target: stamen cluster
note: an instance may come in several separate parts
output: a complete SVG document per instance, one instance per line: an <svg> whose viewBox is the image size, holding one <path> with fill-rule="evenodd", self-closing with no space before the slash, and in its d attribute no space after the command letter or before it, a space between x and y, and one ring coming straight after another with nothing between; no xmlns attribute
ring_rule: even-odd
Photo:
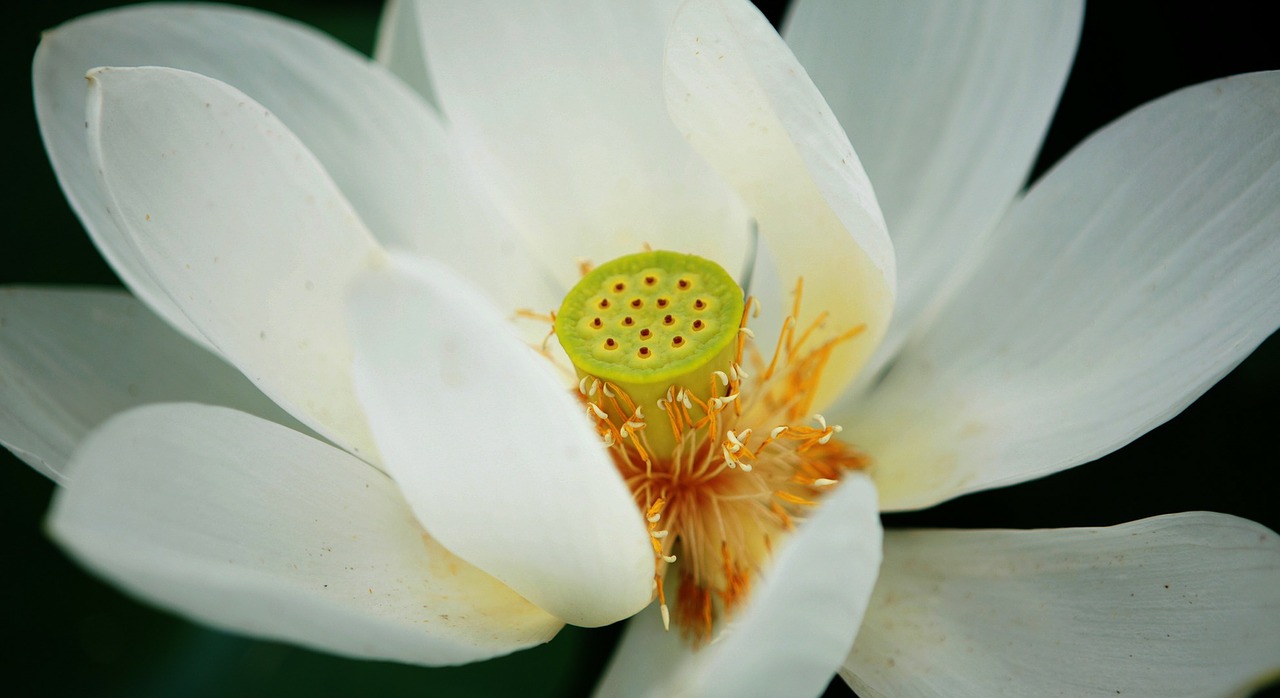
<svg viewBox="0 0 1280 698"><path fill-rule="evenodd" d="M727 371L712 372L705 390L672 384L651 408L636 403L619 384L586 375L580 379L578 394L647 521L655 558L655 588L667 626L671 617L663 578L674 574L677 590L674 617L687 638L697 643L708 640L717 621L731 614L748 594L753 577L765 566L777 540L795 527L826 489L837 483L845 470L866 468L867 456L835 438L842 427L828 424L822 415L809 413L812 398L833 348L859 335L861 326L811 347L807 346L826 316L822 314L801 332L795 331L803 285L797 284L793 313L784 321L777 347L766 363L746 322L756 304L748 298L739 328L736 354ZM674 447L656 452L645 435L653 420L662 420L676 436Z"/></svg>

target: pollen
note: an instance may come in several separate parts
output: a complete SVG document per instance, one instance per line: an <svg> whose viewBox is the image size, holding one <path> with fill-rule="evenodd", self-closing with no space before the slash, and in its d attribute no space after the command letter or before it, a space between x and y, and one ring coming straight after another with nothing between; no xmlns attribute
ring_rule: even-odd
<svg viewBox="0 0 1280 698"><path fill-rule="evenodd" d="M748 599L755 577L767 566L775 545L785 539L848 471L867 468L870 459L855 447L840 440L841 427L810 411L814 394L835 347L859 339L863 327L848 328L820 342L813 339L826 316L823 312L807 327L798 327L803 281L796 282L792 309L768 358L757 349L755 334L746 326L755 304L720 266L698 257L663 251L648 251L616 259L587 271L554 315L554 332L578 372L578 397L646 521L654 557L654 589L665 627L674 624L692 645L700 645Z"/></svg>

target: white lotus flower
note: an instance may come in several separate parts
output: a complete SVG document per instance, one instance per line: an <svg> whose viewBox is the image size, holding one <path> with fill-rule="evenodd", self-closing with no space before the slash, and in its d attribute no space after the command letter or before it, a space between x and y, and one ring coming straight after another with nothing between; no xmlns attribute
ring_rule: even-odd
<svg viewBox="0 0 1280 698"><path fill-rule="evenodd" d="M33 66L38 116L50 157L72 206L132 293L12 289L0 294L0 442L61 485L49 523L53 535L86 565L138 595L214 626L351 655L436 665L476 660L548 641L564 623L603 625L640 612L673 551L699 559L688 528L658 538L661 511L637 506L580 402L511 328L517 308L555 309L578 276L578 259L604 262L652 244L744 269L758 229L761 252L751 272L762 337L824 317L811 342L862 332L833 344L820 379L800 377L787 397L825 414L812 442L857 444L874 465L803 481L822 500L749 521L779 535L774 557L724 544L725 573L755 580L726 623L717 604L714 640L697 650L657 619L658 605L633 621L601 688L602 694L817 695L837 670L865 695L1034 694L1049 685L1071 693L1230 694L1280 668L1280 541L1264 527L1223 514L1183 513L1107 529L889 532L882 538L876 508L905 510L1062 470L1115 449L1180 411L1280 325L1280 75L1257 73L1185 89L1133 112L1080 146L1023 196L1017 196L1065 78L1081 14L1072 3L933 8L927 22L886 8L802 0L784 30L790 49L746 2L571 2L554 8L421 0L391 4L373 65L304 27L239 9L145 6L88 16L46 34ZM726 435L763 455L764 423ZM796 452L732 476L763 477L793 466ZM804 278L805 305L786 326L791 284ZM699 580L693 590L709 600L730 582ZM535 345L546 327L516 322ZM791 537L782 523L812 510Z"/></svg>

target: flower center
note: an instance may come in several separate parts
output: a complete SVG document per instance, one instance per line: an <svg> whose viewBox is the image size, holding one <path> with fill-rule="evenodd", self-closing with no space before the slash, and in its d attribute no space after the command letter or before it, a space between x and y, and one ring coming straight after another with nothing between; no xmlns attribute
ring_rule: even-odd
<svg viewBox="0 0 1280 698"><path fill-rule="evenodd" d="M649 251L617 258L585 274L566 297L554 321L554 332L578 373L580 399L647 520L655 557L655 588L667 626L671 615L663 581L673 575L676 586L675 620L693 642L708 640L717 621L729 615L745 599L754 576L766 565L776 541L790 531L845 470L867 467L864 454L834 438L841 428L807 411L833 348L858 336L859 326L812 347L809 337L826 319L823 313L807 328L796 327L803 284L798 282L792 315L785 319L777 347L768 362L756 349L746 322L755 304L719 265L695 256L663 251Z"/></svg>
<svg viewBox="0 0 1280 698"><path fill-rule="evenodd" d="M736 354L736 342L745 305L741 288L720 266L699 257L663 251L652 251L620 257L591 271L568 293L556 317L555 332L581 379L599 379L623 389L641 412L652 410L673 384L704 399L711 399L717 374L726 375ZM646 424L645 437L654 452L667 453L675 446L678 434L671 423L659 420Z"/></svg>

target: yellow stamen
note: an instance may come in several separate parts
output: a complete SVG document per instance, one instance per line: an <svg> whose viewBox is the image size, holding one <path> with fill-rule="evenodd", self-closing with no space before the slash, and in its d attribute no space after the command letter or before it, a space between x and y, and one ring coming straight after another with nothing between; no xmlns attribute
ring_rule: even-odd
<svg viewBox="0 0 1280 698"><path fill-rule="evenodd" d="M721 292L711 293L721 269L708 270L698 258L658 251L625 257L592 269L583 265L584 277L555 315L555 331L580 376L577 393L646 520L654 561L654 590L666 628L674 621L694 644L709 640L717 623L747 600L753 576L769 561L775 540L791 532L847 470L867 468L868 457L838 439L842 428L811 412L814 396L834 349L861 336L861 325L814 343L829 314L821 311L804 327L797 326L804 284L797 279L791 315L784 318L772 356L766 362L756 348L748 321L760 308L729 280ZM664 582L669 571L678 579L674 607L669 607ZM680 318L671 312L677 298L685 299Z"/></svg>

